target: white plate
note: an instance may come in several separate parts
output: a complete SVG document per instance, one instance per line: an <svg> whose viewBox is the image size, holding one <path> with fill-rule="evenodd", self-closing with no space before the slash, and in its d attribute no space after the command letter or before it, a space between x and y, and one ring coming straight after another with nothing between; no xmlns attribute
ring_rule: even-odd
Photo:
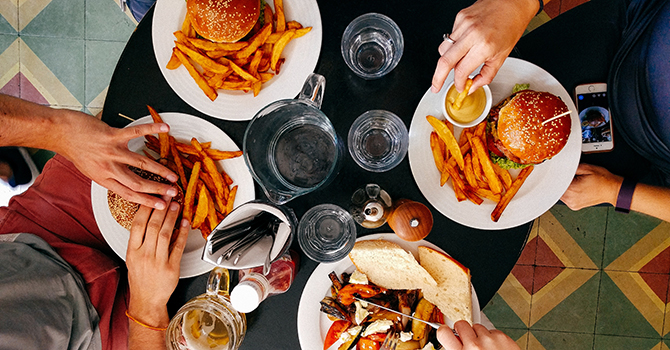
<svg viewBox="0 0 670 350"><path fill-rule="evenodd" d="M214 102L209 99L190 76L185 67L181 66L175 70L165 68L171 56L175 38L173 33L181 28L186 12L186 0L157 0L152 26L152 37L155 54L160 69L170 86L180 98L197 110L214 117L226 120L250 120L263 107L276 100L294 98L300 91L306 79L316 66L321 48L322 32L320 13L316 0L290 0L284 1L285 12L287 20L296 20L306 27L312 27L311 31L305 35L289 42L281 56L286 58L279 74L264 85L258 96L254 97L252 93L237 91L218 90L218 97ZM273 1L266 0L269 6L273 7Z"/></svg>
<svg viewBox="0 0 670 350"><path fill-rule="evenodd" d="M304 288L299 304L297 322L299 339L302 350L322 349L326 335L333 322L329 320L326 314L320 311L320 301L330 293L331 281L327 275L334 271L339 275L343 272L351 273L356 268L348 257L335 263L321 264L314 270ZM369 235L359 238L359 240L382 239L396 243L406 250L418 257L418 246L426 246L444 253L442 249L427 241L410 242L400 239L395 233ZM472 313L474 323L481 323L481 316L480 307L474 287L472 287ZM453 327L453 322L444 317L448 326Z"/></svg>
<svg viewBox="0 0 670 350"><path fill-rule="evenodd" d="M581 152L581 125L576 108L569 94L557 80L543 69L531 63L516 58L508 58L490 85L494 105L511 94L515 84L529 83L532 90L546 91L558 96L563 100L571 111L571 131L567 144L559 154L541 164L536 166L505 210L497 223L491 220L491 214L496 204L487 199L479 206L469 201L457 202L450 182L440 187L440 175L434 163L430 147L429 135L433 129L426 119L426 115L432 115L440 119L444 119L440 110L439 94L428 91L421 100L414 114L409 133L409 161L413 176L421 192L431 204L445 216L463 225L480 229L505 229L521 225L533 220L549 210L560 198L570 184L578 166ZM453 70L445 81L453 80ZM460 133L461 128L455 128L456 138ZM514 171L512 175L517 176L518 171Z"/></svg>
<svg viewBox="0 0 670 350"><path fill-rule="evenodd" d="M170 134L179 141L188 143L193 136L201 142L212 141L212 148L229 151L236 151L240 149L230 137L217 127L204 119L181 113L160 113L163 120L170 125ZM126 253L129 236L129 231L117 223L110 213L107 200L107 189L93 182L91 189L91 199L94 215L99 228L104 238L114 251L124 260ZM187 242L181 262L180 273L181 278L196 276L211 270L214 266L201 260L202 252L206 242L202 236L200 230L190 230ZM225 170L234 181L233 185L238 185L238 191L235 198L234 207L255 199L254 183L250 173L242 157L217 162L218 167ZM130 150L141 154L145 146L143 137L133 139L127 144ZM129 124L128 126L149 123L153 121L150 116L145 116Z"/></svg>

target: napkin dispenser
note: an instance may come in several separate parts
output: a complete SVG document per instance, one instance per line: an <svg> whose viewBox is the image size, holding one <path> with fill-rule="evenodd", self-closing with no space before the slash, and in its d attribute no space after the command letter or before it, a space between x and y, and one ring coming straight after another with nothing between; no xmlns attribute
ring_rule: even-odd
<svg viewBox="0 0 670 350"><path fill-rule="evenodd" d="M282 256L290 248L297 226L297 218L291 209L259 200L244 203L236 208L221 221L208 237L203 251L202 260L217 266L233 270L237 270L266 265Z"/></svg>

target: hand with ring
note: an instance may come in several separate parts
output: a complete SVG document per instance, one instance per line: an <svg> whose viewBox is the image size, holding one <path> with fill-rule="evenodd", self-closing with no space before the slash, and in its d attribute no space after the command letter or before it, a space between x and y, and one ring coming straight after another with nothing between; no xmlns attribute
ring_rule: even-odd
<svg viewBox="0 0 670 350"><path fill-rule="evenodd" d="M536 13L540 3L536 0L513 0L509 1L495 0L479 0L472 5L462 10L457 14L452 32L444 36L444 40L438 49L441 57L438 61L432 82L431 91L438 92L442 87L450 71L454 69L455 85L458 91L463 91L466 81L471 73L482 64L484 64L479 74L475 77L470 91L474 91L478 88L491 82L529 23Z"/></svg>

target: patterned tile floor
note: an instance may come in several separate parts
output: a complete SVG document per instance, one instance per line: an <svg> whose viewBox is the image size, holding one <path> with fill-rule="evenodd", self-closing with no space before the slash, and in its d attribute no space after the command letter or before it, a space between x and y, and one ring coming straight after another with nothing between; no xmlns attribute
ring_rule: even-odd
<svg viewBox="0 0 670 350"><path fill-rule="evenodd" d="M639 214L620 215L608 207L593 207L575 213L559 203L536 221L527 245L520 260L500 290L484 310L494 324L514 338L523 349L534 350L573 349L670 349L670 311L668 307L670 278L670 224ZM117 60L136 23L128 13L122 13L116 0L0 0L0 92L58 108L71 108L95 114L102 108L108 84ZM544 11L530 23L528 32L584 1L580 0L552 0L546 4ZM33 156L40 165L52 155L38 150Z"/></svg>

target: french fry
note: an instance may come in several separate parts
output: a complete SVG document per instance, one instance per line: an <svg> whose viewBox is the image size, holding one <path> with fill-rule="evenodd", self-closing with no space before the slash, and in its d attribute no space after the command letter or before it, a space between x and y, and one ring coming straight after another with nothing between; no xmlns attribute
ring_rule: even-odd
<svg viewBox="0 0 670 350"><path fill-rule="evenodd" d="M264 23L273 23L273 19L274 15L271 8L268 6L264 6Z"/></svg>
<svg viewBox="0 0 670 350"><path fill-rule="evenodd" d="M190 58L200 65L206 71L223 74L228 73L231 69L231 67L224 65L197 51L190 48L186 45L179 42L175 42L176 47Z"/></svg>
<svg viewBox="0 0 670 350"><path fill-rule="evenodd" d="M447 148L460 169L463 169L464 165L463 154L453 134L443 122L432 116L426 116L427 120L433 127L442 141L446 144Z"/></svg>
<svg viewBox="0 0 670 350"><path fill-rule="evenodd" d="M207 51L224 51L235 52L241 50L245 48L249 45L247 42L223 43L213 42L208 40L196 38L188 38L188 41L195 47Z"/></svg>
<svg viewBox="0 0 670 350"><path fill-rule="evenodd" d="M481 197L486 198L490 200L495 202L499 202L502 196L501 194L495 194L488 189L480 187L478 187L474 189L475 193L476 194Z"/></svg>
<svg viewBox="0 0 670 350"><path fill-rule="evenodd" d="M498 202L491 215L491 219L495 222L499 220L503 212L511 200L516 194L522 185L535 167L531 165L521 170L521 171L517 177L513 182L509 190L504 194L499 202Z"/></svg>
<svg viewBox="0 0 670 350"><path fill-rule="evenodd" d="M230 66L236 74L237 74L245 80L253 82L255 82L259 81L259 79L255 77L233 62L231 60L230 65Z"/></svg>
<svg viewBox="0 0 670 350"><path fill-rule="evenodd" d="M168 133L159 133L158 136L160 147L160 159L167 159L168 155L170 154L170 150L169 137ZM147 105L148 109L150 113L154 123L163 123L163 121L159 114L152 107Z"/></svg>
<svg viewBox="0 0 670 350"><path fill-rule="evenodd" d="M194 79L203 92L207 95L210 100L214 101L219 94L209 85L207 81L190 62L186 56L182 52L176 48L174 48L173 51L177 56L181 62L187 69L192 78Z"/></svg>
<svg viewBox="0 0 670 350"><path fill-rule="evenodd" d="M209 198L208 205L207 219L208 227L211 228L215 228L218 224L219 222L217 217L217 213L214 202L208 192L208 200Z"/></svg>
<svg viewBox="0 0 670 350"><path fill-rule="evenodd" d="M464 187L463 191L468 200L472 202L477 205L481 205L483 202L482 198L481 198L476 194L476 190L471 187L470 185L464 183Z"/></svg>
<svg viewBox="0 0 670 350"><path fill-rule="evenodd" d="M231 56L231 58L235 59L246 58L252 56L257 49L263 45L268 38L272 33L272 23L266 23L263 28L250 39L247 46Z"/></svg>
<svg viewBox="0 0 670 350"><path fill-rule="evenodd" d="M285 47L295 34L295 30L286 30L282 35L274 46L273 46L271 58L271 62L270 66L273 71L278 72L279 68L278 66L280 59L281 54Z"/></svg>
<svg viewBox="0 0 670 350"><path fill-rule="evenodd" d="M464 173L466 180L470 186L476 189L479 187L477 181L475 173L473 167L473 163L471 153L469 153L465 156L464 161Z"/></svg>
<svg viewBox="0 0 670 350"><path fill-rule="evenodd" d="M507 170L500 168L497 164L492 162L492 165L494 170L501 180L505 189L505 190L509 190L512 184L512 179L510 174Z"/></svg>
<svg viewBox="0 0 670 350"><path fill-rule="evenodd" d="M462 106L462 104L464 100L468 95L470 88L472 84L473 80L469 78L466 82L465 87L463 91L459 93L457 97L453 103L452 106L455 110L459 110Z"/></svg>
<svg viewBox="0 0 670 350"><path fill-rule="evenodd" d="M482 142L480 138L472 137L470 141L473 152L476 152L477 156L490 187L492 192L496 194L502 193L502 183L493 169L492 163Z"/></svg>
<svg viewBox="0 0 670 350"><path fill-rule="evenodd" d="M456 197L459 202L467 199L467 198L464 192L465 185L463 181L458 172L454 166L447 165L445 169L449 174L452 180L452 183Z"/></svg>
<svg viewBox="0 0 670 350"><path fill-rule="evenodd" d="M432 152L435 164L439 172L441 173L445 171L444 167L445 167L444 155L441 150L439 144L439 138L436 132L432 131L430 137L430 145Z"/></svg>
<svg viewBox="0 0 670 350"><path fill-rule="evenodd" d="M192 224L192 228L199 228L204 222L207 217L208 212L209 208L209 203L208 192L203 183L199 181L199 189L198 202L196 208L195 213Z"/></svg>
<svg viewBox="0 0 670 350"><path fill-rule="evenodd" d="M283 4L283 0L274 0L274 5L276 22L276 32L281 32L285 31L286 27L286 21L285 17Z"/></svg>
<svg viewBox="0 0 670 350"><path fill-rule="evenodd" d="M193 167L188 183L185 195L184 203L183 208L183 218L187 219L190 222L192 222L193 214L193 207L195 198L195 194L197 187L199 177L199 173L201 168L201 162L196 162Z"/></svg>

